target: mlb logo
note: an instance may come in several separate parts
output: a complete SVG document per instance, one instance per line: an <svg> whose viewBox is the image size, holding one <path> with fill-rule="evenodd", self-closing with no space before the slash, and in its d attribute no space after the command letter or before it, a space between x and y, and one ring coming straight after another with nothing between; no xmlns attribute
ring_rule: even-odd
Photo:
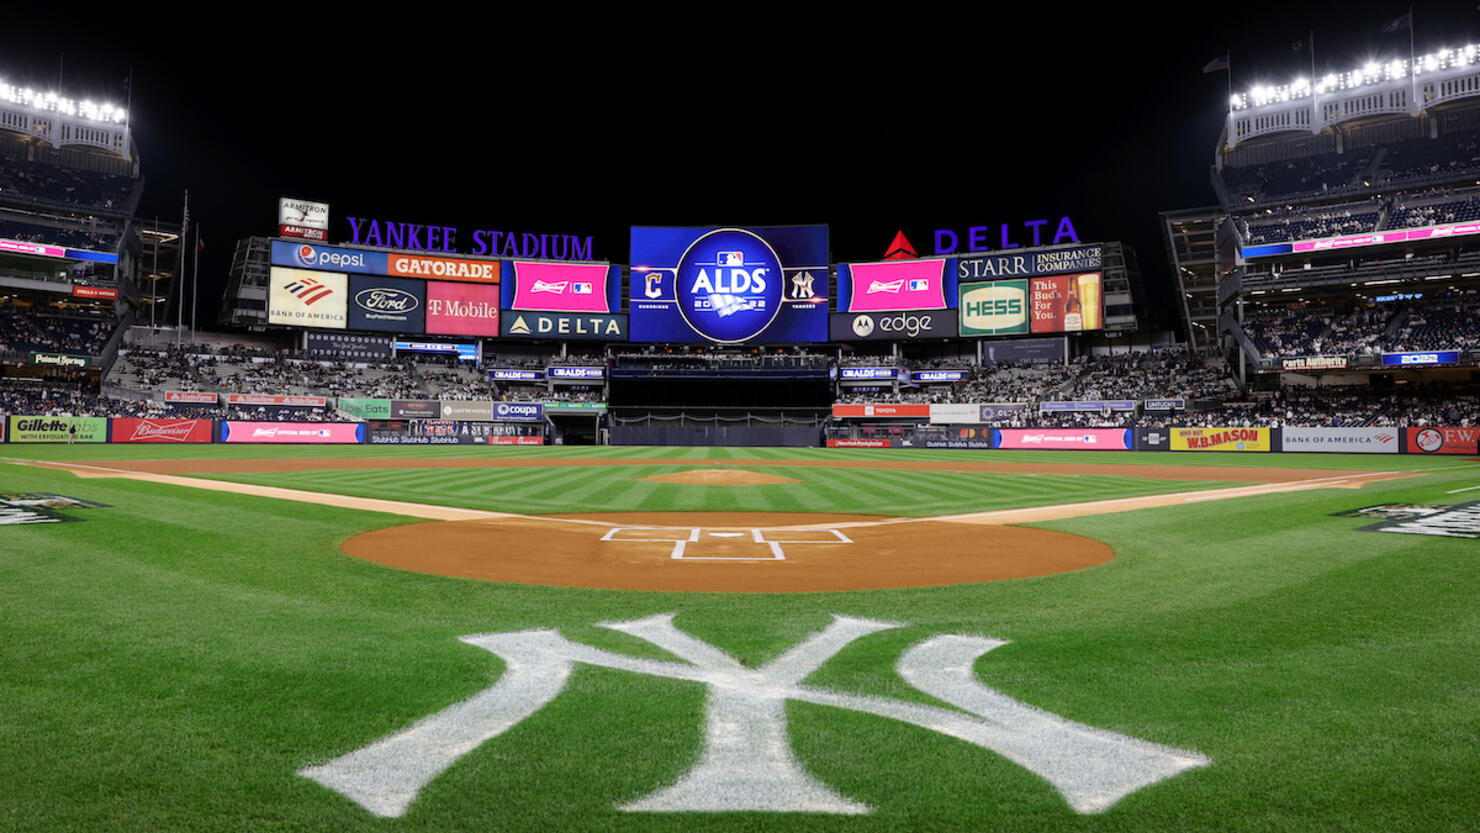
<svg viewBox="0 0 1480 833"><path fill-rule="evenodd" d="M723 267L740 267L744 265L743 252L732 251L730 252L717 252L717 265Z"/></svg>
<svg viewBox="0 0 1480 833"><path fill-rule="evenodd" d="M929 279L911 279L908 284L909 291L926 291L929 287Z"/></svg>
<svg viewBox="0 0 1480 833"><path fill-rule="evenodd" d="M578 294L591 294L592 290L592 283L576 282L573 286L573 293Z"/></svg>

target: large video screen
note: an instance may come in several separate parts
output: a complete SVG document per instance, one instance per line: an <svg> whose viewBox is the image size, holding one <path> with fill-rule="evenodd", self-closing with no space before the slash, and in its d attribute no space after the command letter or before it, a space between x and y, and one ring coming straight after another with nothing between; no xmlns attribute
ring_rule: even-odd
<svg viewBox="0 0 1480 833"><path fill-rule="evenodd" d="M605 314L618 312L620 305L620 267L601 264L563 263L514 261L509 266L503 286L503 307L507 309L520 311Z"/></svg>
<svg viewBox="0 0 1480 833"><path fill-rule="evenodd" d="M689 228L661 227L632 227L631 232L630 337L633 342L791 343L828 341L828 226L795 226L745 228L727 227Z"/></svg>
<svg viewBox="0 0 1480 833"><path fill-rule="evenodd" d="M838 264L837 308L839 312L890 312L949 309L955 307L957 300L957 275L948 258L898 260L872 263Z"/></svg>
<svg viewBox="0 0 1480 833"><path fill-rule="evenodd" d="M964 336L1042 334L1098 330L1103 328L1103 298L1101 274L1097 272L1074 275L1046 276L1023 279L959 284L960 334Z"/></svg>

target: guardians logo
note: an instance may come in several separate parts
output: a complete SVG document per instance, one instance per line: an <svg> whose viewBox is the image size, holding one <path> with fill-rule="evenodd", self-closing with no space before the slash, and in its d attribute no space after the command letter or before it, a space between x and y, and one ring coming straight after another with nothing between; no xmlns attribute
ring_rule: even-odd
<svg viewBox="0 0 1480 833"><path fill-rule="evenodd" d="M679 310L686 322L699 334L716 343L741 343L756 337L774 321L781 308L784 290L782 265L778 256L765 240L750 231L728 228L708 232L694 241L680 260L674 277Z"/></svg>

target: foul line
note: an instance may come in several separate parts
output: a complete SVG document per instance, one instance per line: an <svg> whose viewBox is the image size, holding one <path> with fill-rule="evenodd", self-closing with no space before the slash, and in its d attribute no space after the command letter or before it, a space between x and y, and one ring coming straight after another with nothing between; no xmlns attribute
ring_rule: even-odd
<svg viewBox="0 0 1480 833"><path fill-rule="evenodd" d="M925 522L946 522L997 525L1062 519L1190 503L1336 487L1344 483L1377 477L1412 476L1407 472L1385 471L1246 486L1138 496L1094 501L926 517L896 518L883 520L781 525L765 529L792 530L859 528ZM167 475L85 464L0 458L5 462L66 470L84 469L118 477L207 490L296 501L442 521L481 520L519 520L591 525L610 528L689 528L665 525L539 516L362 497L174 475Z"/></svg>

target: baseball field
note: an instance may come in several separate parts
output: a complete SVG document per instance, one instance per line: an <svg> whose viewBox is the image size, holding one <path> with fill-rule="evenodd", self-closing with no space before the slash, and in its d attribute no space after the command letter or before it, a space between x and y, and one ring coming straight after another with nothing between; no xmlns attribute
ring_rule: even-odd
<svg viewBox="0 0 1480 833"><path fill-rule="evenodd" d="M1480 823L1480 554L1470 502L1480 502L1480 463L1432 456L778 449L4 445L0 454L0 830L745 831L1473 831Z"/></svg>

